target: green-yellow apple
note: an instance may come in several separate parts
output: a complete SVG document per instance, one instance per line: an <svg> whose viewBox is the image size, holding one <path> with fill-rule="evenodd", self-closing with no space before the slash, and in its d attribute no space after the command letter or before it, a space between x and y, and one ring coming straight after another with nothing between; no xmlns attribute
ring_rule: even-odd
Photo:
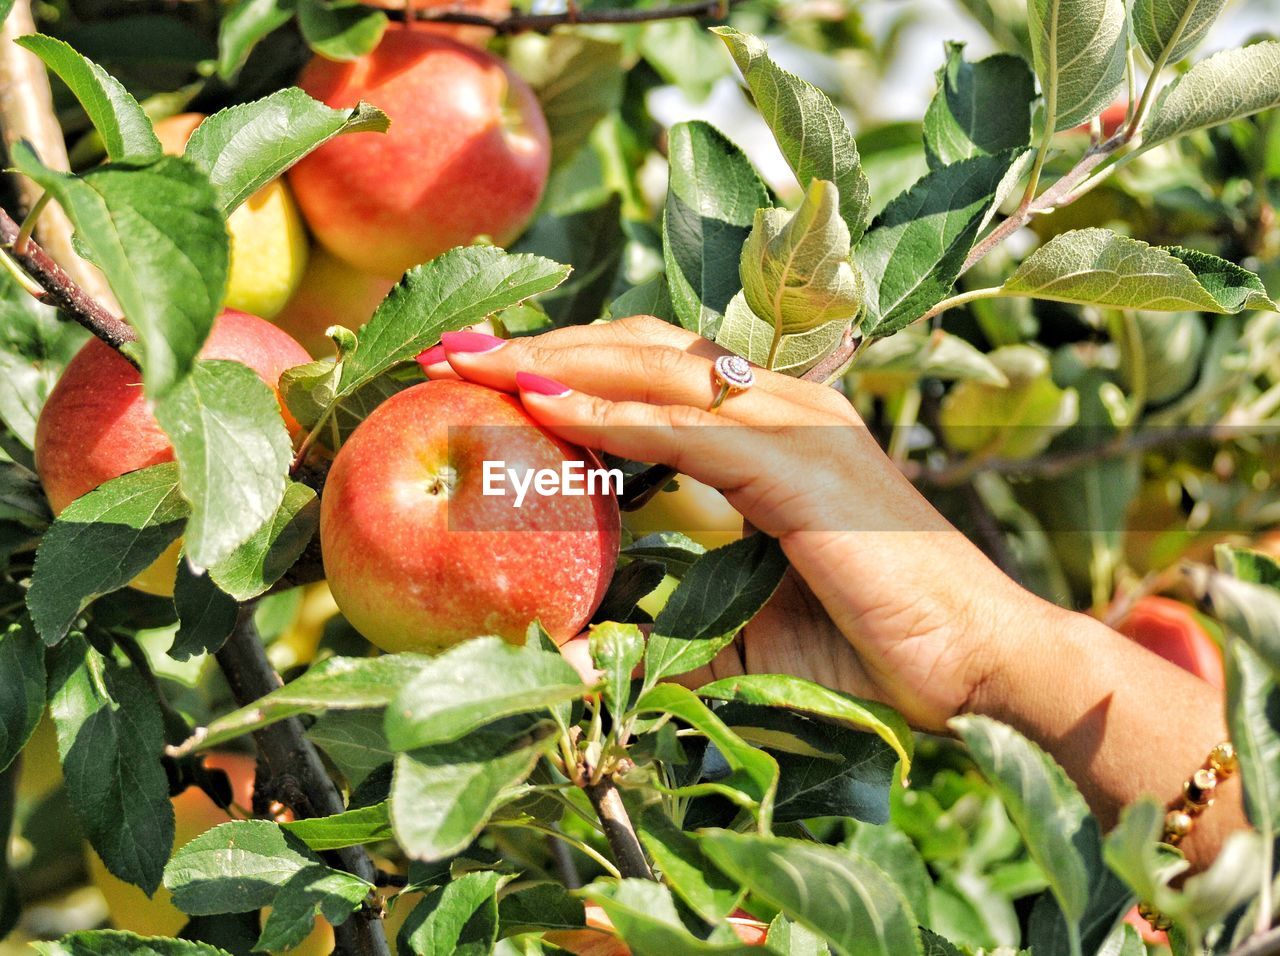
<svg viewBox="0 0 1280 956"><path fill-rule="evenodd" d="M306 271L295 294L273 321L297 340L317 359L333 356L336 351L333 341L325 334L328 327L339 325L355 330L368 321L376 308L395 284L395 280L360 271L327 251L321 246L316 246L311 252Z"/></svg>
<svg viewBox="0 0 1280 956"><path fill-rule="evenodd" d="M470 383L435 380L411 387L381 404L355 431L335 458L322 498L321 535L326 575L336 603L350 622L374 644L387 651L435 651L478 635L492 634L519 644L536 618L559 644L581 631L598 605L612 577L619 545L620 523L616 500L597 480L590 495L568 485L530 490L518 507L511 483L493 476L508 469L525 478L600 469L593 455L559 439L536 424L513 396Z"/></svg>
<svg viewBox="0 0 1280 956"><path fill-rule="evenodd" d="M290 170L289 179L302 213L316 238L338 256L365 271L397 280L406 269L483 236L503 246L520 235L538 204L548 177L550 149L547 125L532 89L500 59L481 50L420 29L390 29L374 52L351 62L340 63L317 57L304 69L298 84L309 94L334 108L351 107L363 99L383 109L392 121L387 133L359 133L336 138L307 156Z"/></svg>
<svg viewBox="0 0 1280 956"><path fill-rule="evenodd" d="M230 240L230 264L227 289L224 301L225 307L269 318L279 313L296 289L306 268L309 246L306 230L289 189L282 180L276 179L263 186L232 212L227 223ZM161 120L154 124L155 132L166 152L181 155L191 134L205 117L198 113L183 113Z"/></svg>
<svg viewBox="0 0 1280 956"><path fill-rule="evenodd" d="M501 20L511 15L512 7L511 0L364 0L365 5L394 10L404 10L408 8L419 11L435 13L440 12L468 13L494 20ZM478 46L484 46L492 37L495 31L485 26L456 24L438 24L427 21L409 23L405 28L432 32Z"/></svg>
<svg viewBox="0 0 1280 956"><path fill-rule="evenodd" d="M70 503L105 482L126 473L174 459L172 445L155 418L144 395L139 372L120 355L98 339L90 339L73 358L49 396L38 420L35 444L36 467L55 515ZM219 315L201 352L201 358L238 361L255 370L274 391L284 370L310 361L310 357L297 342L269 322L249 314L228 310ZM179 545L175 545L132 583L141 590L160 595L172 594ZM299 426L282 407L286 424L295 434Z"/></svg>

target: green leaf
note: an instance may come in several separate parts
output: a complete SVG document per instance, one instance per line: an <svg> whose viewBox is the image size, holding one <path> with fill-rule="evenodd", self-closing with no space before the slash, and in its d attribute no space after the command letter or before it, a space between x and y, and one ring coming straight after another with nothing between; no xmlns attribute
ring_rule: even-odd
<svg viewBox="0 0 1280 956"><path fill-rule="evenodd" d="M682 326L706 337L714 336L729 302L740 287L736 269L757 208L770 204L767 190L744 152L708 123L697 121L673 125L668 135L670 172L663 221L663 252L667 274L666 286L672 307ZM637 304L624 311L654 312Z"/></svg>
<svg viewBox="0 0 1280 956"><path fill-rule="evenodd" d="M6 770L24 747L40 720L45 704L45 689L46 675L44 646L29 619L25 616L0 633L0 673L5 677L0 683L0 772ZM0 864L0 877L4 870Z"/></svg>
<svg viewBox="0 0 1280 956"><path fill-rule="evenodd" d="M589 638L589 651L594 664L604 674L603 695L611 713L619 717L626 712L632 683L632 674L643 658L645 649L644 635L636 625L606 622L592 627Z"/></svg>
<svg viewBox="0 0 1280 956"><path fill-rule="evenodd" d="M594 207L561 214L549 211L538 217L512 249L513 253L529 253L574 266L571 277L557 288L541 297L537 303L551 323L558 327L591 323L600 318L618 274L627 242L620 217L621 197L612 192L603 203ZM509 316L508 312L503 314L504 325Z"/></svg>
<svg viewBox="0 0 1280 956"><path fill-rule="evenodd" d="M1190 577L1193 586L1212 613L1228 631L1242 640L1278 674L1280 674L1280 593L1273 588L1198 568Z"/></svg>
<svg viewBox="0 0 1280 956"><path fill-rule="evenodd" d="M275 30L293 20L295 11L295 0L240 0L223 17L219 26L218 45L218 76L225 81L232 81L258 42Z"/></svg>
<svg viewBox="0 0 1280 956"><path fill-rule="evenodd" d="M838 195L831 182L815 179L810 185L800 206L793 213L779 209L767 208L756 211L751 232L741 251L740 268L744 296L753 313L769 322L778 335L803 333L836 320L853 321L862 306L862 285L846 251L849 246L847 227L837 212Z"/></svg>
<svg viewBox="0 0 1280 956"><path fill-rule="evenodd" d="M306 732L307 737L321 749L342 774L351 788L356 788L374 771L392 761L395 755L387 743L383 731L383 714L379 709L342 711L336 710L324 712Z"/></svg>
<svg viewBox="0 0 1280 956"><path fill-rule="evenodd" d="M1046 123L1054 131L1065 130L1090 120L1116 99L1124 84L1128 33L1124 0L1029 0L1027 7L1035 68L1045 100Z"/></svg>
<svg viewBox="0 0 1280 956"><path fill-rule="evenodd" d="M149 396L159 399L191 370L223 300L227 278L230 242L212 185L201 172L184 159L165 157L141 169L106 164L78 176L46 168L25 143L14 146L11 159L15 167L51 193L71 219L80 242L100 269L140 339L144 380Z"/></svg>
<svg viewBox="0 0 1280 956"><path fill-rule="evenodd" d="M442 859L461 851L476 837L500 802L505 791L525 781L538 759L556 743L552 721L531 725L526 721L517 723L523 732L513 740L511 728L477 730L458 740L397 755L391 791L391 819L397 842L411 858L430 861Z"/></svg>
<svg viewBox="0 0 1280 956"><path fill-rule="evenodd" d="M931 918L930 891L934 888L933 880L920 852L910 838L901 830L894 827L859 822L847 846L864 859L873 860L892 877L902 892L918 921L923 925L929 924Z"/></svg>
<svg viewBox="0 0 1280 956"><path fill-rule="evenodd" d="M208 573L195 574L187 563L183 562L178 569L173 597L179 620L179 626L168 656L183 662L194 656L219 650L233 631L237 619L238 607L235 598L221 591Z"/></svg>
<svg viewBox="0 0 1280 956"><path fill-rule="evenodd" d="M904 718L893 709L877 702L861 699L801 678L784 675L743 675L716 681L703 686L696 692L702 697L773 707L782 707L837 721L854 728L874 733L897 753L901 761L900 773L905 784L909 773L914 745L914 736Z"/></svg>
<svg viewBox="0 0 1280 956"><path fill-rule="evenodd" d="M1280 832L1280 691L1275 672L1242 640L1230 640L1226 648L1227 680L1227 717L1231 740L1237 751L1244 790L1244 803L1249 820L1269 844Z"/></svg>
<svg viewBox="0 0 1280 956"><path fill-rule="evenodd" d="M334 403L343 364L342 358L332 362L326 359L295 366L284 371L279 380L279 390L285 406L304 430L314 429L329 412Z"/></svg>
<svg viewBox="0 0 1280 956"><path fill-rule="evenodd" d="M940 329L927 332L909 329L887 338L879 339L863 349L858 360L857 369L859 374L873 374L878 381L891 377L905 386L926 377L949 381L971 381L994 386L1008 386L1008 378L987 355L959 336Z"/></svg>
<svg viewBox="0 0 1280 956"><path fill-rule="evenodd" d="M174 756L183 756L196 750L211 747L293 716L329 710L358 710L385 706L393 700L403 685L434 659L423 655L402 653L371 658L329 658L313 666L298 678L247 706L215 719L203 731L181 745Z"/></svg>
<svg viewBox="0 0 1280 956"><path fill-rule="evenodd" d="M863 334L875 338L886 336L910 324L949 295L966 258L996 202L1011 170L1023 153L1006 151L990 156L982 155L935 169L886 206L857 250L856 257L866 283L867 316L862 325Z"/></svg>
<svg viewBox="0 0 1280 956"><path fill-rule="evenodd" d="M1151 63L1176 64L1202 41L1225 6L1226 0L1135 0L1132 15L1134 35Z"/></svg>
<svg viewBox="0 0 1280 956"><path fill-rule="evenodd" d="M1221 544L1215 547L1215 562L1220 570L1246 582L1263 585L1280 593L1280 562L1275 557L1263 552Z"/></svg>
<svg viewBox="0 0 1280 956"><path fill-rule="evenodd" d="M1025 61L1019 56L1000 54L975 62L966 61L963 54L964 44L951 42L946 45L946 62L937 75L939 88L926 112L923 129L926 152L931 170L981 155L994 155L1005 150L1025 147L1030 143L1032 107L1037 97L1034 78Z"/></svg>
<svg viewBox="0 0 1280 956"><path fill-rule="evenodd" d="M557 882L530 883L522 881L523 885L506 893L499 902L499 921L503 936L527 932L535 932L550 929L582 929L585 923L585 912L582 902L569 894L565 886Z"/></svg>
<svg viewBox="0 0 1280 956"><path fill-rule="evenodd" d="M706 551L705 547L681 532L675 531L662 531L647 535L622 548L620 554L631 559L654 561L662 564L668 574L680 579Z"/></svg>
<svg viewBox="0 0 1280 956"><path fill-rule="evenodd" d="M691 794L706 793L719 793L741 805L749 807L758 806L761 820L767 827L777 786L778 772L777 762L769 755L751 746L735 733L712 711L689 690L676 684L661 684L644 692L634 708L637 713L657 712L671 715L689 724L701 733L718 749L730 771L727 776L712 783L697 784L685 789Z"/></svg>
<svg viewBox="0 0 1280 956"><path fill-rule="evenodd" d="M48 942L37 941L30 944L35 951L45 956L231 956L227 952L207 943L161 937L147 937L128 932L113 930L95 930L71 933L56 941Z"/></svg>
<svg viewBox="0 0 1280 956"><path fill-rule="evenodd" d="M678 321L665 276L660 275L640 285L632 287L617 297L609 307L609 315L613 318L622 318L634 315L651 315L676 324Z"/></svg>
<svg viewBox="0 0 1280 956"><path fill-rule="evenodd" d="M1050 888L1067 921L1067 931L1073 939L1072 952L1079 952L1080 923L1089 906L1091 881L1096 880L1101 851L1097 825L1079 793L1058 764L1033 743L1000 722L973 714L952 719L948 725L959 734L978 768L996 792L1027 845L1028 851L1046 873Z"/></svg>
<svg viewBox="0 0 1280 956"><path fill-rule="evenodd" d="M0 521L15 523L33 531L44 531L52 522L53 518L46 498L38 477L34 472L15 462L0 461Z"/></svg>
<svg viewBox="0 0 1280 956"><path fill-rule="evenodd" d="M623 46L617 42L576 32L565 31L546 36L522 35L512 43L507 52L507 60L516 72L529 83L539 100L551 138L551 166L556 170L577 154L601 119L620 105L626 71L622 68Z"/></svg>
<svg viewBox="0 0 1280 956"><path fill-rule="evenodd" d="M389 127L389 119L381 110L362 102L350 109L332 109L293 86L258 100L224 109L202 121L190 136L184 156L210 177L222 211L226 216L258 190L314 150L338 135L367 132L382 133Z"/></svg>
<svg viewBox="0 0 1280 956"><path fill-rule="evenodd" d="M244 820L225 823L208 830L177 850L164 869L164 885L173 894L173 904L188 915L208 915L252 910L271 904L280 888L298 873L313 867L323 867L320 859L297 838L287 833L276 823L262 820Z"/></svg>
<svg viewBox="0 0 1280 956"><path fill-rule="evenodd" d="M512 875L485 870L463 874L431 892L413 909L401 930L397 943L400 951L427 956L488 956L497 938L498 920L497 892L513 879Z"/></svg>
<svg viewBox="0 0 1280 956"><path fill-rule="evenodd" d="M17 38L14 42L34 54L65 83L78 100L101 137L109 161L142 165L159 159L164 152L152 128L151 122L142 108L121 84L103 69L77 52L68 43L46 36L37 34Z"/></svg>
<svg viewBox="0 0 1280 956"><path fill-rule="evenodd" d="M281 824L284 830L299 838L313 850L317 852L384 841L392 837L388 803L384 801L370 806L351 809L331 816L292 821Z"/></svg>
<svg viewBox="0 0 1280 956"><path fill-rule="evenodd" d="M788 567L788 562L777 541L760 532L705 553L688 571L656 619L645 657L645 686L650 687L667 678L690 671L709 663L773 595Z"/></svg>
<svg viewBox="0 0 1280 956"><path fill-rule="evenodd" d="M800 841L736 833L724 830L703 831L699 841L705 853L728 874L755 894L829 941L837 952L851 956L902 956L924 953L916 918L898 887L876 864L851 851Z"/></svg>
<svg viewBox="0 0 1280 956"><path fill-rule="evenodd" d="M681 920L670 891L666 886L647 880L631 878L610 884L598 883L583 889L581 894L602 908L626 944L626 949L638 956L661 956L678 953L682 956L752 956L760 950L735 942L718 942L715 937L706 941L693 935Z"/></svg>
<svg viewBox="0 0 1280 956"><path fill-rule="evenodd" d="M658 807L650 807L638 822L637 831L644 847L663 879L686 904L704 920L712 924L732 912L741 900L743 890L712 865L695 839L681 829Z"/></svg>
<svg viewBox="0 0 1280 956"><path fill-rule="evenodd" d="M773 347L774 330L770 322L756 315L749 306L743 293L739 292L730 301L715 339L717 344L747 359L754 364L764 366L769 365L769 354ZM848 319L837 319L801 333L782 335L771 370L794 376L801 376L828 355L840 342L851 323Z"/></svg>
<svg viewBox="0 0 1280 956"><path fill-rule="evenodd" d="M296 0L298 23L304 39L315 52L328 59L340 61L351 61L370 53L377 45L388 24L387 16L381 12L348 0Z"/></svg>
<svg viewBox="0 0 1280 956"><path fill-rule="evenodd" d="M372 885L352 874L320 865L302 869L285 882L274 896L271 913L267 918L255 947L256 951L272 952L291 949L299 945L312 930L316 916L321 916L331 925L341 925L374 889Z"/></svg>
<svg viewBox="0 0 1280 956"><path fill-rule="evenodd" d="M250 367L233 361L199 361L190 375L156 404L155 416L173 444L182 494L191 503L191 516L185 532L185 550L189 560L204 569L229 557L274 517L284 498L292 449L275 394Z"/></svg>
<svg viewBox="0 0 1280 956"><path fill-rule="evenodd" d="M807 188L812 179L832 181L838 189L841 214L849 230L851 241L857 243L865 231L870 212L870 189L862 168L856 143L842 115L826 95L812 85L777 66L768 56L766 44L758 38L726 27L711 28L725 43L742 73L760 111L802 187Z"/></svg>
<svg viewBox="0 0 1280 956"><path fill-rule="evenodd" d="M66 365L83 344L87 334L79 325L60 320L54 309L38 302L4 270L0 268L0 421L26 448L33 448L37 419L46 399Z"/></svg>
<svg viewBox="0 0 1280 956"><path fill-rule="evenodd" d="M1165 249L1103 229L1092 228L1061 233L1030 255L1002 287L1002 293L1059 301L1116 308L1168 311L1194 310L1229 314L1244 309L1276 309L1257 276L1208 254L1175 248Z"/></svg>
<svg viewBox="0 0 1280 956"><path fill-rule="evenodd" d="M38 550L30 588L26 600L36 630L48 645L60 641L81 612L96 598L123 587L150 564L179 536L189 508L178 491L176 465L162 464L109 481L67 507L46 533Z"/></svg>
<svg viewBox="0 0 1280 956"><path fill-rule="evenodd" d="M1157 99L1143 133L1142 148L1147 148L1177 137L1251 115L1280 105L1280 40L1256 43L1240 49L1222 51L1198 63L1166 86Z"/></svg>
<svg viewBox="0 0 1280 956"><path fill-rule="evenodd" d="M247 601L264 593L288 571L311 543L319 526L319 501L314 490L303 484L290 481L287 486L283 500L276 512L251 538L209 569L209 575L219 588L239 601Z"/></svg>
<svg viewBox="0 0 1280 956"><path fill-rule="evenodd" d="M360 329L357 349L344 360L336 398L345 398L401 362L408 361L438 341L441 333L477 323L493 313L558 286L568 276L569 268L534 256L509 254L493 246L473 246L450 250L430 262L411 269L378 308L368 323Z"/></svg>
<svg viewBox="0 0 1280 956"><path fill-rule="evenodd" d="M89 646L82 637L73 637L63 642L56 651L50 674L50 712L55 724L67 798L93 848L111 873L151 894L158 885L174 838L174 815L167 776L159 760L165 743L160 711L147 680L133 668L124 669Z"/></svg>
<svg viewBox="0 0 1280 956"><path fill-rule="evenodd" d="M465 641L426 663L404 686L386 711L386 738L394 750L405 750L453 741L496 719L551 706L581 697L588 689L568 661L558 653L548 652L534 645L514 646L496 637L484 637Z"/></svg>

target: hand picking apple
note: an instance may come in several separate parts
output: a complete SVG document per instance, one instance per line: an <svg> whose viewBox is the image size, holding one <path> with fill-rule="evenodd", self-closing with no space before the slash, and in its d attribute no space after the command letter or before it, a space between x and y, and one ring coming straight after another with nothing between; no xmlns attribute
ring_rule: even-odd
<svg viewBox="0 0 1280 956"><path fill-rule="evenodd" d="M942 731L951 717L972 712L992 715L1020 729L1054 755L1081 786L1095 813L1106 822L1141 793L1176 793L1183 773L1225 736L1218 694L1211 686L1130 641L1093 618L1046 603L1009 579L925 500L881 451L845 398L829 388L757 369L755 387L728 397L715 415L707 410L717 395L711 363L723 350L699 336L652 317L643 316L508 341L472 332L445 334L441 346L420 358L432 380L460 379L517 394L531 417L564 440L633 459L663 463L719 489L751 525L779 539L793 569L769 605L746 626L740 647L730 646L706 671L681 678L691 686L740 673L788 673L892 705L923 730ZM1192 859L1211 860L1224 835L1245 822L1235 789L1184 847ZM1134 764L1130 744L1138 738L1172 759ZM1157 708L1156 700L1178 700L1178 708Z"/></svg>

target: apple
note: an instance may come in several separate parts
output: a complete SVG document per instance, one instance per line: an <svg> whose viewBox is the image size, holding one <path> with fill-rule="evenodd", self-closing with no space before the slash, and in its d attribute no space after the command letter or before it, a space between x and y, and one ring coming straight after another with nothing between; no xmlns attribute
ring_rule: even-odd
<svg viewBox="0 0 1280 956"><path fill-rule="evenodd" d="M296 292L273 321L292 336L316 359L333 356L337 349L325 333L330 326L339 325L355 330L368 321L377 307L395 284L394 280L360 271L332 254L321 246L317 246L311 251L306 270Z"/></svg>
<svg viewBox="0 0 1280 956"><path fill-rule="evenodd" d="M407 8L427 12L447 12L468 13L494 20L509 18L512 12L511 0L364 0L365 5L392 10L403 10ZM428 21L408 23L405 28L432 32L478 46L484 46L495 33L488 27L457 24L436 24Z"/></svg>
<svg viewBox="0 0 1280 956"><path fill-rule="evenodd" d="M599 604L611 579L619 547L620 521L616 500L596 487L594 494L528 494L518 509L513 495L486 494L486 461L517 469L559 470L571 463L595 469L595 457L538 427L513 396L471 383L433 380L404 390L383 403L359 426L338 453L330 470L321 507L321 538L326 576L336 603L353 626L373 643L387 652L440 650L474 636L490 634L522 644L528 624L536 618L559 644L579 633Z"/></svg>
<svg viewBox="0 0 1280 956"><path fill-rule="evenodd" d="M676 490L660 492L638 509L625 515L624 524L636 538L660 531L674 531L683 533L708 549L719 547L742 537L743 518L716 489L683 475L678 475Z"/></svg>
<svg viewBox="0 0 1280 956"><path fill-rule="evenodd" d="M1173 599L1156 595L1147 595L1138 600L1116 627L1118 631L1168 661L1201 678L1220 690L1225 686L1223 663L1219 648L1190 607Z"/></svg>
<svg viewBox="0 0 1280 956"><path fill-rule="evenodd" d="M46 401L37 423L34 463L55 516L75 500L107 481L124 474L174 459L172 444L156 420L140 386L141 374L113 349L97 339L90 339L71 361ZM283 371L310 361L310 356L288 335L265 320L249 314L227 310L218 317L201 352L201 358L239 361L256 371L274 390ZM164 556L139 576L132 585L150 594L172 595L179 545L175 543ZM282 413L292 433L298 430L297 422L282 407Z"/></svg>
<svg viewBox="0 0 1280 956"><path fill-rule="evenodd" d="M287 174L302 212L315 237L333 253L362 270L396 280L410 267L483 236L503 246L519 236L534 212L547 181L550 153L547 125L532 89L500 59L485 52L421 29L389 30L373 53L344 64L317 57L304 69L298 84L311 95L333 107L351 107L363 99L383 109L392 120L389 132L338 136L300 161Z"/></svg>
<svg viewBox="0 0 1280 956"><path fill-rule="evenodd" d="M1099 117L1101 125L1103 140L1110 139L1126 122L1128 110L1128 101L1117 100L1103 110ZM1079 125L1076 130L1087 133L1091 131L1091 122L1086 122Z"/></svg>
<svg viewBox="0 0 1280 956"><path fill-rule="evenodd" d="M307 264L309 245L306 230L289 189L282 180L276 178L258 190L230 214L227 224L230 241L230 263L227 289L224 300L225 307L269 318L280 312L299 285ZM191 134L205 117L198 113L185 113L169 117L153 124L156 134L167 154L181 155Z"/></svg>

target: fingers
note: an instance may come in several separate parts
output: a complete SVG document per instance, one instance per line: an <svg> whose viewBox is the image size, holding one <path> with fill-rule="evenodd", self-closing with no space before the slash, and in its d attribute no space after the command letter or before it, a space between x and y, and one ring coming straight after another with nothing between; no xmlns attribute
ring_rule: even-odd
<svg viewBox="0 0 1280 956"><path fill-rule="evenodd" d="M758 476L762 464L776 454L768 434L686 405L656 405L632 401L613 401L578 391L543 376L522 372L516 375L520 398L529 414L545 427L570 442L634 460L662 463L731 495Z"/></svg>
<svg viewBox="0 0 1280 956"><path fill-rule="evenodd" d="M421 359L431 378L461 378L501 390L516 391L515 374L522 371L536 371L579 390L617 401L635 401L666 405L681 404L708 409L720 390L711 373L714 358L728 353L705 338L655 318L639 316L604 324L563 329L541 335L507 341L469 331L445 334L441 347L428 351ZM848 424L849 405L832 390L759 369L754 388L725 400L722 416L767 427L801 421L814 424L813 411ZM778 400L808 411L798 416L790 413Z"/></svg>

